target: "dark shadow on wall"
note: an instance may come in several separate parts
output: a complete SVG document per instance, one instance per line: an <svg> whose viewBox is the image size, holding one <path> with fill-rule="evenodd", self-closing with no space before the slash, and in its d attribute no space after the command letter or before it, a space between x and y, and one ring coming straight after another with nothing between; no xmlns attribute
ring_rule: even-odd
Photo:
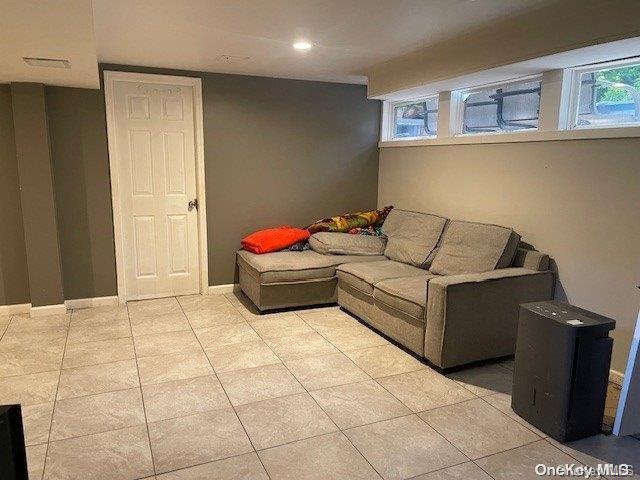
<svg viewBox="0 0 640 480"><path fill-rule="evenodd" d="M30 299L26 255L20 198L18 171L15 144L12 109L10 89L9 85L0 85L0 226L0 291L0 305L28 303Z"/></svg>
<svg viewBox="0 0 640 480"><path fill-rule="evenodd" d="M102 91L59 87L47 87L46 92L59 232L59 237L63 270L65 298L71 299L117 295L108 151L106 135L105 105Z"/></svg>

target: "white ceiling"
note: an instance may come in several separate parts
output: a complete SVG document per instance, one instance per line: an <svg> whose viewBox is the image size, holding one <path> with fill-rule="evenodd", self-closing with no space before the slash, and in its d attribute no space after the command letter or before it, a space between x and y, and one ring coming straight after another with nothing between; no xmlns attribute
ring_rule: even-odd
<svg viewBox="0 0 640 480"><path fill-rule="evenodd" d="M92 0L2 0L0 14L0 83L22 81L81 87L99 88L97 62L217 72L356 83L366 83L365 71L371 66L516 14L555 0ZM68 59L71 69L42 68L25 65L24 56ZM295 51L291 43L302 38L316 45L307 52ZM232 55L232 60L223 60L222 55Z"/></svg>
<svg viewBox="0 0 640 480"><path fill-rule="evenodd" d="M62 0L48 1L36 0L2 0L0 7L0 83L15 82L36 82L57 85L97 88L99 84L96 49L93 33L91 0ZM30 66L23 61L22 57L56 58L69 60L71 68L46 68Z"/></svg>
<svg viewBox="0 0 640 480"><path fill-rule="evenodd" d="M217 72L356 83L367 83L363 73L370 66L429 45L507 16L513 15L549 2L549 0L134 0L93 0L95 35L99 62ZM316 44L312 50L304 52L292 50L291 43L302 38ZM250 58L225 61L220 58L225 54Z"/></svg>

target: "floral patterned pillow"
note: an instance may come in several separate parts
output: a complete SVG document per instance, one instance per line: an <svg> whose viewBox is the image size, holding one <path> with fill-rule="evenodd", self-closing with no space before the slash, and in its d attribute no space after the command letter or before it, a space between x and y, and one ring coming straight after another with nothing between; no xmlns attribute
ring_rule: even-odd
<svg viewBox="0 0 640 480"><path fill-rule="evenodd" d="M388 206L379 210L375 210L342 215L316 221L306 228L311 234L319 232L348 232L353 229L362 228L373 227L381 225L384 221L389 212L393 209L393 206Z"/></svg>

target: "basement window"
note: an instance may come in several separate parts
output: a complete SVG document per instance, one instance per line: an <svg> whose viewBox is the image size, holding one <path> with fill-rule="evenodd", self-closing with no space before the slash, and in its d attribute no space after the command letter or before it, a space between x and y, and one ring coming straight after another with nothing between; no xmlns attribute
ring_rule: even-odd
<svg viewBox="0 0 640 480"><path fill-rule="evenodd" d="M574 128L588 128L640 125L640 64L636 59L635 63L606 68L594 68L575 70L572 92L573 117L570 126Z"/></svg>
<svg viewBox="0 0 640 480"><path fill-rule="evenodd" d="M533 130L538 129L541 84L541 77L537 78L504 83L487 87L458 92L461 112L457 134L476 134L499 133Z"/></svg>
<svg viewBox="0 0 640 480"><path fill-rule="evenodd" d="M391 135L391 139L432 138L436 136L437 131L438 95L427 98L393 104L391 109L393 117L391 124L392 130Z"/></svg>

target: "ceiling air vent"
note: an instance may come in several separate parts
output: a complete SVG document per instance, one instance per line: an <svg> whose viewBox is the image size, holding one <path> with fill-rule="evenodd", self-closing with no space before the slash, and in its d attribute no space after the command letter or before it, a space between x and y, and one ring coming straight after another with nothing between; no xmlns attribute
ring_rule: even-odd
<svg viewBox="0 0 640 480"><path fill-rule="evenodd" d="M62 59L38 58L34 57L23 57L23 59L28 65L36 67L59 68L70 68L70 63L68 60Z"/></svg>
<svg viewBox="0 0 640 480"><path fill-rule="evenodd" d="M218 60L227 63L238 63L246 61L250 59L250 57L249 56L245 56L228 54L223 54L218 57Z"/></svg>

